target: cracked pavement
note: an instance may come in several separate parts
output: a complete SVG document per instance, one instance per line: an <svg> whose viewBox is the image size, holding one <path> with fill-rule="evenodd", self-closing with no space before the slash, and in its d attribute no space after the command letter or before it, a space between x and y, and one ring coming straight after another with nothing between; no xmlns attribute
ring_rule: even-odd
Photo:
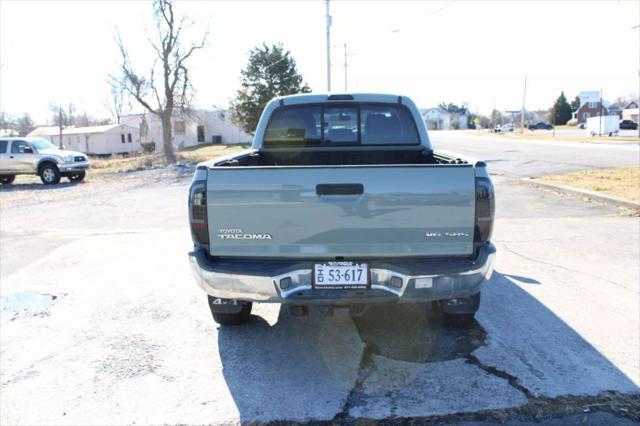
<svg viewBox="0 0 640 426"><path fill-rule="evenodd" d="M340 310L331 318L311 312L310 317L294 318L276 305L254 305L254 313L247 327L219 328L212 322L205 296L192 279L186 256L191 244L186 221L186 190L190 177L187 170L137 172L123 180L95 181L67 188L70 198L38 194L30 201L27 190L0 191L0 424L208 424L280 421L322 421L345 424L358 419L419 419L445 422L506 420L520 424L556 415L568 422L630 424L640 410L640 219L618 209L569 198L519 184L511 178L516 173L562 172L566 169L624 164L638 156L638 146L584 148L564 143L553 153L544 152L545 146L522 141L500 142L436 132L431 136L443 148L488 159L497 189L497 221L494 240L498 248L496 271L484 291L476 325L464 330L447 329L429 306L376 307L354 320ZM621 409L605 413L614 398Z"/></svg>

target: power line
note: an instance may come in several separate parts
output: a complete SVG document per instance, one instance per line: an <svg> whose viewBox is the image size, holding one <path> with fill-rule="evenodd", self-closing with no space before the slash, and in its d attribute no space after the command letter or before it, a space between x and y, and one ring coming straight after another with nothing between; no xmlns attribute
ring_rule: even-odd
<svg viewBox="0 0 640 426"><path fill-rule="evenodd" d="M435 11L428 15L427 15L425 19L432 17L437 14L454 4L458 0L452 0L452 1L446 4Z"/></svg>

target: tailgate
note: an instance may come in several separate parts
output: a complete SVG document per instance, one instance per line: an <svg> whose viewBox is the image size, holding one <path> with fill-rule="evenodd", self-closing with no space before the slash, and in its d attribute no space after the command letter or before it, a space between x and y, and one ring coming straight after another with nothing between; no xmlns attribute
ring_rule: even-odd
<svg viewBox="0 0 640 426"><path fill-rule="evenodd" d="M392 166L214 168L209 170L207 181L207 204L211 254L216 256L302 258L368 257L377 258L411 256L430 256L471 255L473 250L475 195L474 171L471 165Z"/></svg>

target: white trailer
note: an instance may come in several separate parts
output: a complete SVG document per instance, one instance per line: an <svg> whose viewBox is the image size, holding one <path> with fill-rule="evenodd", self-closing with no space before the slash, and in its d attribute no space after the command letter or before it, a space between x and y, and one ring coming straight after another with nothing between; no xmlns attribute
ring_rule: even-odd
<svg viewBox="0 0 640 426"><path fill-rule="evenodd" d="M616 115L611 115L607 116L601 116L591 117L587 118L586 127L587 131L591 136L600 135L606 135L611 136L619 132L619 122L620 118Z"/></svg>

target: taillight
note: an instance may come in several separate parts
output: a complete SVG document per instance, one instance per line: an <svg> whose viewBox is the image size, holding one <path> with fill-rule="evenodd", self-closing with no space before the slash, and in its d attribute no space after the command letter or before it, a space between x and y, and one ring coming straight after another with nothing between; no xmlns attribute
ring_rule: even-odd
<svg viewBox="0 0 640 426"><path fill-rule="evenodd" d="M207 217L207 206L206 183L206 169L202 174L200 169L197 169L190 189L189 198L189 219L192 237L195 245L209 245L209 240ZM204 179L200 179L204 176Z"/></svg>
<svg viewBox="0 0 640 426"><path fill-rule="evenodd" d="M475 230L474 241L481 243L488 242L492 234L495 210L495 199L493 186L489 178L483 177L475 177Z"/></svg>

